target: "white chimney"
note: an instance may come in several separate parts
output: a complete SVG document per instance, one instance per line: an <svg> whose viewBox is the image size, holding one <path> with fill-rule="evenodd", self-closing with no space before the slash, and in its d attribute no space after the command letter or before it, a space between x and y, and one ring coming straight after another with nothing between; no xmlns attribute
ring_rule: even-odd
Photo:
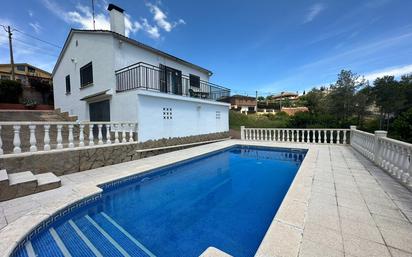
<svg viewBox="0 0 412 257"><path fill-rule="evenodd" d="M110 30L114 32L118 33L124 36L125 34L125 24L124 10L121 8L113 4L109 4L108 9L110 12Z"/></svg>

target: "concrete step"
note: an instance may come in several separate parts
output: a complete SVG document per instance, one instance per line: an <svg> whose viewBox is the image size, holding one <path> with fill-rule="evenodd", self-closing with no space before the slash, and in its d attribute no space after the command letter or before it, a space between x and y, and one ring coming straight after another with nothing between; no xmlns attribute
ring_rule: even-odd
<svg viewBox="0 0 412 257"><path fill-rule="evenodd" d="M39 174L35 175L35 176L37 180L37 185L36 192L40 192L49 190L57 188L61 186L61 179L52 173L50 172L48 173Z"/></svg>
<svg viewBox="0 0 412 257"><path fill-rule="evenodd" d="M0 170L0 201L8 200L40 192L57 188L61 186L61 180L56 176L52 173L46 173L35 175L30 171L20 172L16 173L8 174L6 170Z"/></svg>
<svg viewBox="0 0 412 257"><path fill-rule="evenodd" d="M10 186L9 185L9 180L7 172L4 168L3 170L0 170L0 187Z"/></svg>

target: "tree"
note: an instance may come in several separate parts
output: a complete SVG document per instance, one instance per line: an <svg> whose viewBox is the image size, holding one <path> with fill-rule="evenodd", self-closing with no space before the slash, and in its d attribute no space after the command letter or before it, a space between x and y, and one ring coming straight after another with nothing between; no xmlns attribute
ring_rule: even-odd
<svg viewBox="0 0 412 257"><path fill-rule="evenodd" d="M385 76L381 78L377 78L374 82L373 94L375 98L375 104L379 107L380 111L380 129L384 128L383 127L383 122L386 118L386 130L389 130L389 126L390 118L400 113L405 106L406 101L406 97L399 82L395 80L394 76Z"/></svg>
<svg viewBox="0 0 412 257"><path fill-rule="evenodd" d="M312 114L316 113L320 113L325 111L325 98L324 93L320 90L316 88L313 88L313 89L304 95L299 98L299 105L304 106L306 106Z"/></svg>
<svg viewBox="0 0 412 257"><path fill-rule="evenodd" d="M412 143L412 108L411 108L406 111L402 113L394 120L393 125L393 133L392 133L395 138Z"/></svg>
<svg viewBox="0 0 412 257"><path fill-rule="evenodd" d="M327 98L328 100L328 107L330 113L336 116L336 118L342 122L342 124L346 124L351 116L355 113L355 107L354 103L356 91L362 88L368 84L365 79L359 77L358 75L347 70L342 70L338 76L336 83L330 86L330 92Z"/></svg>
<svg viewBox="0 0 412 257"><path fill-rule="evenodd" d="M0 80L0 102L3 103L19 103L19 99L23 91L23 89L21 83L16 81L10 80Z"/></svg>
<svg viewBox="0 0 412 257"><path fill-rule="evenodd" d="M361 127L365 126L364 125L364 121L366 116L370 114L368 108L373 104L372 89L369 85L366 85L365 87L360 90L355 94L354 99L355 113L357 117L357 125Z"/></svg>

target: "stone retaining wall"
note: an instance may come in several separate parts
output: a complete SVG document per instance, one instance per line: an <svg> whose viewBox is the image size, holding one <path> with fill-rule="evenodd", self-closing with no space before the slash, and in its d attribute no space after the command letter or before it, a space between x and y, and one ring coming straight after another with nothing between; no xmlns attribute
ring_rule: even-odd
<svg viewBox="0 0 412 257"><path fill-rule="evenodd" d="M230 134L226 133L217 133L179 138L164 139L139 143L135 142L118 145L109 145L95 146L71 149L64 149L45 152L41 152L16 154L12 154L0 157L0 169L6 169L8 173L12 173L24 171L31 171L35 174L48 172L52 172L58 176L82 171L124 162L135 160L163 153L182 149L188 146L170 149L160 149L155 151L141 152L136 152L136 150L154 148L165 146L169 146L199 142L228 138Z"/></svg>

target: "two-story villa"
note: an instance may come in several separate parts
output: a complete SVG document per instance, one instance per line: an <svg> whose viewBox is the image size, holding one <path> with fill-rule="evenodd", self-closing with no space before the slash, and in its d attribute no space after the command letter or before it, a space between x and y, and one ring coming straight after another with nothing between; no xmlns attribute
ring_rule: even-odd
<svg viewBox="0 0 412 257"><path fill-rule="evenodd" d="M79 120L104 121L134 121L138 123L137 130L139 142L154 139L197 135L228 131L228 116L229 104L216 101L230 95L230 90L208 82L212 72L206 69L134 40L125 36L124 10L110 3L108 9L110 13L111 30L82 30L72 29L69 34L55 66L53 73L55 107L78 116Z"/></svg>

